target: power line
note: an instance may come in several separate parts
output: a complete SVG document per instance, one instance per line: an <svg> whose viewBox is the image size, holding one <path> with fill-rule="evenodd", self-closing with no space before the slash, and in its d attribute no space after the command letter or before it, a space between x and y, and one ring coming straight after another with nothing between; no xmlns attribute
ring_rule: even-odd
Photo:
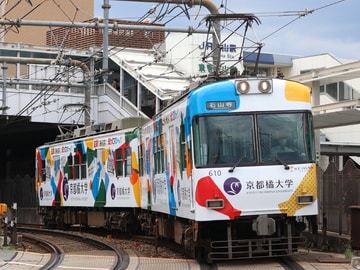
<svg viewBox="0 0 360 270"><path fill-rule="evenodd" d="M160 22L169 16L171 18L164 23L166 24L179 17L184 16L190 20L189 11L190 8L184 4L184 7L177 5L171 8L169 2L168 4L162 3L160 10L157 14L156 9L160 7L160 3L156 6L155 6L143 15L138 21L144 18L149 15L155 15L154 22ZM339 3L346 0L340 0L332 3L312 10L296 11L287 11L275 13L272 12L260 13L256 16L264 17L269 16L295 16L295 18L283 26L274 31L260 40L262 41L268 38L294 22L302 17L306 16L314 12L328 7ZM73 27L78 27L78 23L74 22L79 11L71 0L70 0L74 7L75 12L73 18L68 14L67 14L63 8L64 2L58 3L54 0L51 0L70 22L67 24L68 32ZM43 0L43 1L26 13L15 23L10 25L10 27L5 29L8 31L12 28L15 28L17 32L19 26L25 21L21 20L26 17L40 7L47 0ZM67 35L64 35L62 42L59 45L59 52L64 46ZM223 0L220 7L220 8L224 8L225 12L229 11L227 7L227 0L224 5ZM21 0L20 0L11 7L10 9L5 15L10 11L16 8L19 4ZM179 59L177 62L178 63L186 58L193 53L191 52ZM172 12L179 9L181 11L175 15L170 16ZM91 27L90 24L82 25L82 27ZM202 6L200 4L198 15L200 14L200 10ZM114 47L109 50L109 52L118 47ZM101 49L95 52L92 56L98 53ZM64 75L60 72L58 75L60 77ZM198 28L204 22L200 22ZM179 44L175 44L174 47L180 45L180 41ZM224 28L228 28L228 25L224 26ZM117 44L120 48L121 44ZM167 54L171 49L166 52ZM90 60L91 56L87 59ZM47 94L45 92L43 95ZM38 98L35 102L39 100ZM96 25L99 27L99 24ZM9 20L5 20L9 22ZM168 28L169 30L172 28Z"/></svg>

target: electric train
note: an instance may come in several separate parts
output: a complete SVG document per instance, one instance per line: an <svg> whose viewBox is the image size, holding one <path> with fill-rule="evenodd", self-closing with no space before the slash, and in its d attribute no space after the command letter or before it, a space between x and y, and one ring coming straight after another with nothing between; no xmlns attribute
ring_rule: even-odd
<svg viewBox="0 0 360 270"><path fill-rule="evenodd" d="M314 135L311 108L311 88L294 81L272 78L247 77L243 78L233 78L202 84L174 100L150 120L135 117L121 119L92 134L82 135L83 129L70 139L48 143L36 149L36 190L38 207L46 225L68 226L75 225L104 227L125 232L135 232L170 239L180 245L195 258L202 261L226 260L248 258L282 256L292 254L305 240L301 232L311 225L318 212L318 203Z"/></svg>

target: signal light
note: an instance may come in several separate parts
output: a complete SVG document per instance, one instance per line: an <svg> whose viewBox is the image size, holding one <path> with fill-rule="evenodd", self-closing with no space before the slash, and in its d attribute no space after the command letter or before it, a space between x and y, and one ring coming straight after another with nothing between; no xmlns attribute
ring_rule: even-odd
<svg viewBox="0 0 360 270"><path fill-rule="evenodd" d="M4 203L0 203L0 215L5 215L7 211L7 205Z"/></svg>

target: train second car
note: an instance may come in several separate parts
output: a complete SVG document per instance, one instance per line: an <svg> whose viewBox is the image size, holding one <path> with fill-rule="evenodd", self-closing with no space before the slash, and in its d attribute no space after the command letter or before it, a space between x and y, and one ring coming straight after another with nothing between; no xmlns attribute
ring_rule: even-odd
<svg viewBox="0 0 360 270"><path fill-rule="evenodd" d="M315 154L310 97L310 88L297 82L270 78L239 78L205 84L180 97L165 108L150 121L124 128L47 144L36 149L36 178L37 200L46 224L65 225L79 224L104 227L126 231L141 231L146 234L155 234L175 241L199 260L206 261L289 255L296 251L298 246L304 242L301 232L314 222L318 213Z"/></svg>

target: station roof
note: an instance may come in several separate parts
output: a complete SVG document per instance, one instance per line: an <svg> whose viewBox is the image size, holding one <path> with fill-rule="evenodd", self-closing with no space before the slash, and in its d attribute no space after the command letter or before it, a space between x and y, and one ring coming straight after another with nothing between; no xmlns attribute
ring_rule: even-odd
<svg viewBox="0 0 360 270"><path fill-rule="evenodd" d="M337 155L356 156L360 156L360 143L337 142L320 142L320 151L322 155Z"/></svg>
<svg viewBox="0 0 360 270"><path fill-rule="evenodd" d="M344 101L336 103L314 106L313 106L312 110L314 114L314 128L317 129L335 127L350 125L356 124L360 124L360 100L350 100L348 101Z"/></svg>
<svg viewBox="0 0 360 270"><path fill-rule="evenodd" d="M360 124L360 113L359 109L352 109L354 110L349 110L336 112L317 115L314 115L314 128L317 129L334 127L347 126L347 125Z"/></svg>
<svg viewBox="0 0 360 270"><path fill-rule="evenodd" d="M278 54L266 53L260 53L259 58L259 64L262 65L267 65L274 66L272 65L281 66L285 66L290 67L294 64L293 63L294 56ZM244 63L256 63L258 57L257 53L250 52L246 51L244 51Z"/></svg>
<svg viewBox="0 0 360 270"><path fill-rule="evenodd" d="M321 69L317 69L289 78L289 79L297 81L311 86L314 81L319 81L321 86L322 85L343 81L360 78L360 61L356 61L348 63L328 68Z"/></svg>
<svg viewBox="0 0 360 270"><path fill-rule="evenodd" d="M352 100L332 104L315 106L313 107L314 117L314 127L317 129L350 125L356 124L360 124L360 105L359 100ZM360 60L328 68L314 70L289 78L290 79L312 86L313 82L318 82L322 85L343 81L360 78Z"/></svg>

